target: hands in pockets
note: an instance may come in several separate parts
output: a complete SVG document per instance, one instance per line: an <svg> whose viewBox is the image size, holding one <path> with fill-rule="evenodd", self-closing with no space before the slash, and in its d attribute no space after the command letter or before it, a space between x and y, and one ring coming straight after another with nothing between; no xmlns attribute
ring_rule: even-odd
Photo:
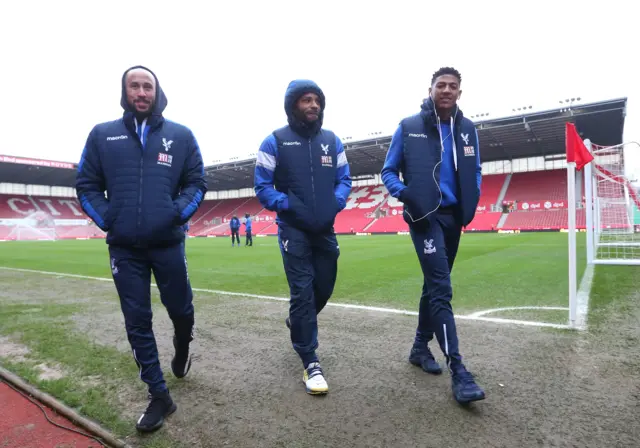
<svg viewBox="0 0 640 448"><path fill-rule="evenodd" d="M181 225L179 222L179 213L172 202L165 207L158 209L153 213L146 214L142 218L141 222L144 223L144 227L140 229L140 233L146 236L146 239L151 240L163 240L169 237L174 230Z"/></svg>
<svg viewBox="0 0 640 448"><path fill-rule="evenodd" d="M321 212L314 213L312 209L301 201L296 195L289 191L288 194L288 208L282 212L282 216L293 226L302 230L306 230L314 232L318 232L327 230L331 228L335 222L335 218L340 209L337 199L333 194L332 196L331 205L319 204L318 208Z"/></svg>

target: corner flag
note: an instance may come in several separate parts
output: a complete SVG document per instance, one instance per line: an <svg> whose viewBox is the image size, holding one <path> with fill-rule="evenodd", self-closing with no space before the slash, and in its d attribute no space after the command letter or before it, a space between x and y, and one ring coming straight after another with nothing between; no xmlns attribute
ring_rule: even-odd
<svg viewBox="0 0 640 448"><path fill-rule="evenodd" d="M565 128L565 138L567 165L567 186L568 216L569 278L569 320L572 327L577 325L577 261L576 246L577 248L576 235L577 230L576 221L576 170L581 170L595 159L585 145L577 131L574 123L567 122ZM592 176L588 168L585 177ZM587 196L591 192L586 192ZM590 211L585 211L589 215Z"/></svg>
<svg viewBox="0 0 640 448"><path fill-rule="evenodd" d="M576 168L579 172L586 165L595 159L587 149L577 131L574 123L566 122L566 132L565 139L567 163L574 162L576 163Z"/></svg>

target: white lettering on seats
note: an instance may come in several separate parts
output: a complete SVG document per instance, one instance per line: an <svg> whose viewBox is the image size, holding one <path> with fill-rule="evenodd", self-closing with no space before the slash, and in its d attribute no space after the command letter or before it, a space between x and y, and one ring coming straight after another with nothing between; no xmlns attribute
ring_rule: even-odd
<svg viewBox="0 0 640 448"><path fill-rule="evenodd" d="M76 200L58 200L58 201L61 205L65 205L69 207L69 208L75 216L84 216L84 213L80 211L79 204L80 203Z"/></svg>
<svg viewBox="0 0 640 448"><path fill-rule="evenodd" d="M390 208L394 208L403 207L403 203L396 198L392 197L394 196L389 195L387 202L387 204Z"/></svg>
<svg viewBox="0 0 640 448"><path fill-rule="evenodd" d="M52 216L60 216L60 212L59 212L55 209L51 203L51 199L38 199L38 201L46 206Z"/></svg>
<svg viewBox="0 0 640 448"><path fill-rule="evenodd" d="M369 195L368 187L355 187L349 196L346 207L347 210L355 208L358 206L358 199L363 198Z"/></svg>
<svg viewBox="0 0 640 448"><path fill-rule="evenodd" d="M63 217L69 214L65 208L75 217L83 217L85 216L81 209L78 199L47 197L8 197L0 195L0 201L5 202L13 212L19 215L26 216L36 212L40 209L54 217ZM43 204L42 208L37 204Z"/></svg>
<svg viewBox="0 0 640 448"><path fill-rule="evenodd" d="M370 202L361 202L358 206L358 208L365 209L375 208L381 204L384 200L386 196L386 188L383 186L376 186L368 197L367 199L370 199Z"/></svg>
<svg viewBox="0 0 640 448"><path fill-rule="evenodd" d="M363 187L358 187L354 189L348 199L346 209L352 209L356 208L361 209L368 209L375 208L383 202L386 196L386 190L384 186L367 186Z"/></svg>
<svg viewBox="0 0 640 448"><path fill-rule="evenodd" d="M29 202L23 199L19 198L11 198L7 200L7 202L9 206L13 211L22 215L27 215L31 213L33 213L38 210L33 208L23 209L18 208L17 204L15 203L20 203L29 205Z"/></svg>

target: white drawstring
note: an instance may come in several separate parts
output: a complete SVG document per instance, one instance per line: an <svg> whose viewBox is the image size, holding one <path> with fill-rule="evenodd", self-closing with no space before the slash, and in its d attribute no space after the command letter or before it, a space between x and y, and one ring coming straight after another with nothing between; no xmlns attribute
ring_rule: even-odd
<svg viewBox="0 0 640 448"><path fill-rule="evenodd" d="M448 135L443 138L440 125L441 125L440 119L436 111L437 125L441 143L441 150L444 155L444 151L445 153L444 140L449 137L453 138L452 139L452 147L453 151L454 167L455 171L457 171L457 150L455 140L453 136L454 130L454 119L453 115L450 119L450 131ZM457 108L456 113L457 115Z"/></svg>
<svg viewBox="0 0 640 448"><path fill-rule="evenodd" d="M142 144L144 147L145 142L144 141L144 132L146 125L147 119L145 118L142 123L140 127L140 130L139 137ZM137 118L134 117L134 122L136 127L136 131L138 131L138 123Z"/></svg>
<svg viewBox="0 0 640 448"><path fill-rule="evenodd" d="M433 179L439 191L440 196L440 200L438 204L435 209L430 211L422 217L414 219L407 208L405 210L412 222L416 222L421 220L425 218L435 211L440 207L442 200L442 191L436 179L435 173L438 167L442 162L444 151L444 143L440 127L440 119L435 108L435 103L434 105L434 113L436 117L437 121L437 126L440 138L441 144L441 157L439 162L435 164L433 172ZM455 139L453 136L454 132L454 124L458 109L456 107L456 112L454 116L450 118L450 132L447 137L451 136L453 143L453 153L455 170L457 173L457 159Z"/></svg>

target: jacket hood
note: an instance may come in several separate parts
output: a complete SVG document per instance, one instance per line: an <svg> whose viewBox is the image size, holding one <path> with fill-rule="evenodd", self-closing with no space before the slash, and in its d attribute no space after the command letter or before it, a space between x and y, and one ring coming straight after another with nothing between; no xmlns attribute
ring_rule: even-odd
<svg viewBox="0 0 640 448"><path fill-rule="evenodd" d="M326 99L324 93L314 81L303 79L290 81L285 94L284 106L290 126L297 132L307 136L317 133L322 126ZM318 120L310 126L295 117L294 112L295 105L298 99L303 95L310 92L317 94L320 100L321 109L319 115Z"/></svg>
<svg viewBox="0 0 640 448"><path fill-rule="evenodd" d="M435 126L438 122L434 103L432 98L430 96L422 102L420 114L423 119L426 123L430 123ZM452 112L452 116L454 117L454 122L457 123L463 118L463 114L456 103Z"/></svg>
<svg viewBox="0 0 640 448"><path fill-rule="evenodd" d="M135 114L135 110L128 104L125 83L128 72L135 69L143 69L151 73L155 80L156 86L156 95L153 110L152 108L151 114L161 116L167 106L168 102L167 98L154 72L148 68L140 65L137 65L129 68L123 73L121 83L122 88L121 97L121 106L125 112L129 112Z"/></svg>

